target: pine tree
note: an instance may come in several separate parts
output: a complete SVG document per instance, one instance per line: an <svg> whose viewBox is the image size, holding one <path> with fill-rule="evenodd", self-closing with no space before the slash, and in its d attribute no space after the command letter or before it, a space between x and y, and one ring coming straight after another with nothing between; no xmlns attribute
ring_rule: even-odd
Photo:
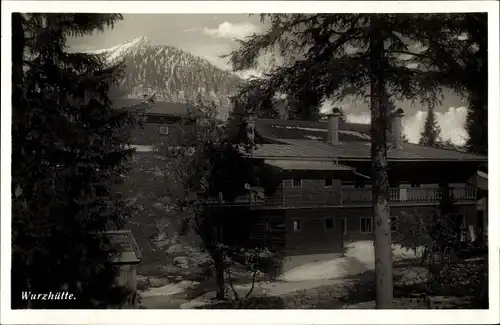
<svg viewBox="0 0 500 325"><path fill-rule="evenodd" d="M272 192L281 184L281 180L277 181L270 175L259 171L252 160L246 158L240 150L245 148L249 150L255 145L252 136L253 131L236 100L233 100L234 108L227 124L223 123L210 113L213 103L204 101L200 96L194 106L200 113L194 122L188 121L181 121L180 126L172 132L160 152L169 158L166 167L167 196L172 198L174 209L187 225L192 227L203 243L203 249L207 251L214 263L216 286L216 298L222 300L226 298L224 273L227 269L227 251L236 250L241 254L246 247L231 247L223 241L224 218L227 214L228 209L222 209L206 204L209 199L218 199L232 203L238 196L249 195L249 190L258 186Z"/></svg>
<svg viewBox="0 0 500 325"><path fill-rule="evenodd" d="M123 146L128 142L127 128L136 121L128 111L112 109L108 94L110 87L119 77L119 68L106 68L99 56L65 52L66 37L85 35L111 26L122 17L117 14L30 14L13 13L12 18L12 276L12 308L97 308L95 301L102 301L106 304L119 304L127 293L114 286L115 269L110 265L106 241L95 234L108 229L118 229L124 224L127 213L123 199L110 188L124 170L124 162L132 152ZM22 300L20 292L45 293L62 291L66 290L75 296L76 300Z"/></svg>
<svg viewBox="0 0 500 325"><path fill-rule="evenodd" d="M441 131L438 122L436 118L435 112L433 107L429 107L424 125L423 124L423 129L421 133L421 137L418 143L425 146L433 147L437 147L441 146L442 141L440 135Z"/></svg>
<svg viewBox="0 0 500 325"><path fill-rule="evenodd" d="M234 70L239 70L256 67L257 59L262 51L272 51L277 48L280 55L286 57L285 64L276 66L261 79L243 87L238 95L243 102L249 93L255 96L254 88L258 86L260 99L254 97L248 102L247 110L266 110L261 101L272 96L277 92L286 93L316 93L313 97L317 104L326 99L334 101L350 96L361 98L370 98L371 118L372 197L375 232L375 245L377 296L376 302L377 308L390 308L392 301L392 270L391 237L389 220L386 130L388 126L388 110L384 100L387 93L394 99L414 99L419 97L423 103L434 105L438 100L438 91L441 80L427 69L421 69L419 56L422 51L405 59L402 55L412 53L411 46L420 42L437 29L433 26L419 23L428 19L427 14L271 14L262 16L262 21L269 21L271 26L265 34L252 36L240 42L240 48L230 54Z"/></svg>
<svg viewBox="0 0 500 325"><path fill-rule="evenodd" d="M466 148L461 148L461 147L454 144L451 139L446 139L448 140L443 141L440 146L441 148L453 150L462 151L466 151Z"/></svg>
<svg viewBox="0 0 500 325"><path fill-rule="evenodd" d="M291 109L290 119L312 121L318 121L320 114L319 110L320 108L320 102L317 97L317 95L314 91L308 92L309 91L304 91L289 97L291 97L290 102L290 111Z"/></svg>
<svg viewBox="0 0 500 325"><path fill-rule="evenodd" d="M462 43L461 50L457 56L463 58L463 63L461 72L456 74L463 86L468 100L468 111L466 123L466 128L468 135L466 146L469 152L484 154L488 154L488 56L487 52L488 48L488 23L487 14L481 13L477 13L472 15L463 15L460 24L462 30L468 37L468 44Z"/></svg>
<svg viewBox="0 0 500 325"><path fill-rule="evenodd" d="M469 152L487 154L488 150L488 19L487 13L466 13L462 14L434 14L428 15L415 22L415 28L420 29L421 41L426 50L418 54L418 60L428 67L428 76L439 80L442 85L450 87L467 98L468 104L468 113L465 127L468 133L466 146Z"/></svg>

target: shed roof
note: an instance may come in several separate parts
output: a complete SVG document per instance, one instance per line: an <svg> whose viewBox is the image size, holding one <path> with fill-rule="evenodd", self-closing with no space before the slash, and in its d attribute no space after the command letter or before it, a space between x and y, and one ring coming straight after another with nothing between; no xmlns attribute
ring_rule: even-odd
<svg viewBox="0 0 500 325"><path fill-rule="evenodd" d="M101 233L101 235L108 237L111 247L116 250L116 256L113 256L112 261L113 263L126 264L130 264L139 263L142 257L140 249L131 231L129 230L119 230L115 231L108 231Z"/></svg>

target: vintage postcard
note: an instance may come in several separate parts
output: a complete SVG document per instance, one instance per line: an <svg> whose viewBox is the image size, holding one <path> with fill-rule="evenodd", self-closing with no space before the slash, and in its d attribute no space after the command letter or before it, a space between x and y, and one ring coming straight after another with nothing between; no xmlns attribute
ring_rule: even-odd
<svg viewBox="0 0 500 325"><path fill-rule="evenodd" d="M254 324L499 323L499 203L499 96L499 3L494 1L320 1L3 1L2 8L1 323L9 324Z"/></svg>

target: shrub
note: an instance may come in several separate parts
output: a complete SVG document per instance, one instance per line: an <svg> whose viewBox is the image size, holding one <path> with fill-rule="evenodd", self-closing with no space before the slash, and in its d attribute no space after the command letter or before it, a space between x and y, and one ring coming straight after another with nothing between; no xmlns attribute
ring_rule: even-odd
<svg viewBox="0 0 500 325"><path fill-rule="evenodd" d="M255 287L256 278L261 275L264 281L274 281L280 273L284 257L277 253L272 252L266 248L246 249L242 248L237 251L226 246L225 249L226 253L225 268L229 285L232 291L234 300L243 303L250 297ZM251 286L249 290L242 299L234 287L234 279L231 273L231 266L236 265L235 258L238 256L243 256L244 258L243 264L245 271L251 275Z"/></svg>

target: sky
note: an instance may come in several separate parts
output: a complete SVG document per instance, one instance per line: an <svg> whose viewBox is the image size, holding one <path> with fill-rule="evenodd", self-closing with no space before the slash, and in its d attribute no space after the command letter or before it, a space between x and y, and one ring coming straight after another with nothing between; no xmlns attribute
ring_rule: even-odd
<svg viewBox="0 0 500 325"><path fill-rule="evenodd" d="M114 28L90 36L68 40L72 50L94 50L107 48L124 43L137 37L146 36L153 44L174 46L193 54L204 58L222 69L231 69L226 59L220 58L222 54L226 54L239 47L235 39L241 39L254 33L265 32L266 26L261 23L259 15L237 14L125 14L123 20L115 24ZM457 144L463 144L466 136L463 126L465 121L466 109L464 99L449 91L445 91L442 105L436 108L437 119L440 123L443 139L450 139ZM411 142L417 142L426 114L426 109L418 104L400 103L405 112L404 125L405 133ZM369 108L366 103L359 101L347 101L335 104L341 106L348 115L348 120L355 122L369 122ZM240 74L244 77L256 73L255 71L247 71ZM331 105L325 104L324 110L328 109Z"/></svg>

